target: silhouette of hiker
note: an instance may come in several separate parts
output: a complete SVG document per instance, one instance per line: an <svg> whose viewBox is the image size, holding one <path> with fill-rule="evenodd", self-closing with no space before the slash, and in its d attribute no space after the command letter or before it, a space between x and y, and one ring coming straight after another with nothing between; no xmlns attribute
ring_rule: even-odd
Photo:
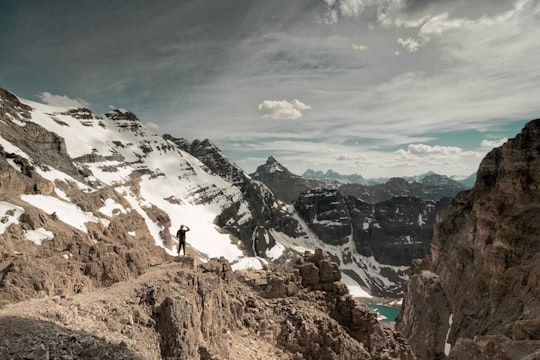
<svg viewBox="0 0 540 360"><path fill-rule="evenodd" d="M182 224L177 232L176 237L177 237L179 241L178 250L178 255L180 255L180 252L182 248L183 250L184 255L186 255L185 249L186 237L186 232L190 231L190 228Z"/></svg>

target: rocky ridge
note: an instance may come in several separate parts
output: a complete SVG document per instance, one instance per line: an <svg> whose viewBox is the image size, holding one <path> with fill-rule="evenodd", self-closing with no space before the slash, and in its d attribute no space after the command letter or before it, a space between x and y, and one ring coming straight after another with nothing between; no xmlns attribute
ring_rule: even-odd
<svg viewBox="0 0 540 360"><path fill-rule="evenodd" d="M79 295L44 297L10 305L0 310L0 357L7 359L144 359L315 359L414 359L406 342L397 332L378 324L375 313L353 299L344 284L340 282L340 270L320 250L298 258L295 267L281 270L233 271L225 259L212 259L205 264L195 265L192 257L179 258L176 262L162 264L149 269L135 280L117 283L109 288Z"/></svg>
<svg viewBox="0 0 540 360"><path fill-rule="evenodd" d="M529 122L517 136L489 153L480 164L475 185L472 190L460 193L446 210L440 214L436 224L431 255L415 263L405 293L402 310L396 326L409 340L418 359L464 358L487 359L540 359L540 243L538 235L540 230L540 119Z"/></svg>

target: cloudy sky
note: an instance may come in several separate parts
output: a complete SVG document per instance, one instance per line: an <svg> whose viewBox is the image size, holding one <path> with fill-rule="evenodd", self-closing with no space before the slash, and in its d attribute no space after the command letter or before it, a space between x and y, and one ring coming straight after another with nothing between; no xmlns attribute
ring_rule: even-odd
<svg viewBox="0 0 540 360"><path fill-rule="evenodd" d="M190 140L209 138L249 173L271 155L295 173L302 174L306 169L325 170L330 168L345 174L358 173L366 177L413 175L431 170L448 175L471 175L486 152L518 133L526 121L540 116L540 0L136 0L26 1L6 0L0 2L0 85L24 98L52 104L88 107L100 115L112 106L130 109L158 133L167 133Z"/></svg>

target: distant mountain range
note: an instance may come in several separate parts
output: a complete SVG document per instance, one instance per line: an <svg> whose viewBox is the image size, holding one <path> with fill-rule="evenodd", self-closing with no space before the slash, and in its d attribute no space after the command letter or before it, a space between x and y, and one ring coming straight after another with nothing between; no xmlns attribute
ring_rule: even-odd
<svg viewBox="0 0 540 360"><path fill-rule="evenodd" d="M295 201L303 191L320 187L330 189L338 189L342 194L356 197L368 203L377 203L388 200L396 196L408 196L415 197L425 200L438 200L445 197L452 197L460 191L466 190L466 186L446 176L430 172L420 176L407 178L401 177L391 178L384 182L370 185L349 181L355 179L364 179L359 175L351 175L343 176L330 170L325 173L312 171L305 172L303 176L299 176L292 173L272 156L267 159L265 164L258 167L255 173L250 174L251 177L266 184L278 198L289 203ZM306 173L313 176L305 177Z"/></svg>
<svg viewBox="0 0 540 360"><path fill-rule="evenodd" d="M382 184L388 182L391 178L372 178L366 179L361 175L357 174L343 175L330 169L325 172L319 170L317 171L308 168L301 176L307 179L314 179L333 182L335 181L344 184L352 184L373 185ZM453 180L465 188L471 188L474 184L476 178L476 174L473 174L468 177L458 179L455 177L448 177L444 175L441 175L431 171L426 172L428 173L421 174L414 176L403 176L404 179L409 182L422 182L423 179L427 177L432 177L430 181L434 181L433 175L438 175L440 180L444 182L446 177L446 179Z"/></svg>

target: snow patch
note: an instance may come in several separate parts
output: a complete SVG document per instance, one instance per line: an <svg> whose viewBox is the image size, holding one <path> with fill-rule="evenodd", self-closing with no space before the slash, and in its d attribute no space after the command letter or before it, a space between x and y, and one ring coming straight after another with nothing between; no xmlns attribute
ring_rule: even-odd
<svg viewBox="0 0 540 360"><path fill-rule="evenodd" d="M348 288L350 293L353 297L372 298L372 295L370 294L348 275L342 272L342 277L341 281L346 284Z"/></svg>
<svg viewBox="0 0 540 360"><path fill-rule="evenodd" d="M448 331L446 335L444 350L445 355L448 356L450 353L452 345L448 341L449 336L451 331L453 320L453 314L450 314L448 321L449 327Z"/></svg>
<svg viewBox="0 0 540 360"><path fill-rule="evenodd" d="M266 253L265 253L267 257L268 258L272 260L278 259L284 253L285 249L285 247L281 244L277 243L270 249L266 250Z"/></svg>
<svg viewBox="0 0 540 360"><path fill-rule="evenodd" d="M54 183L56 179L57 180L63 181L70 186L74 185L80 190L87 192L94 192L95 190L91 188L87 185L60 171L50 167L47 168L50 168L46 171L36 166L36 171L39 175L48 180Z"/></svg>
<svg viewBox="0 0 540 360"><path fill-rule="evenodd" d="M255 269L258 270L262 269L264 264L266 263L263 259L259 258L251 257L245 257L239 259L231 264L232 269L235 270Z"/></svg>
<svg viewBox="0 0 540 360"><path fill-rule="evenodd" d="M25 230L24 233L25 239L33 242L37 245L41 245L43 240L51 240L54 238L54 234L50 231L47 230L43 228L38 228L40 229L32 230Z"/></svg>
<svg viewBox="0 0 540 360"><path fill-rule="evenodd" d="M0 201L0 234L3 234L10 225L19 223L19 219L21 215L25 212L23 208L9 203L8 202Z"/></svg>
<svg viewBox="0 0 540 360"><path fill-rule="evenodd" d="M418 217L417 224L420 226L427 224L426 223L423 218L423 215L425 215L421 212Z"/></svg>
<svg viewBox="0 0 540 360"><path fill-rule="evenodd" d="M3 147L5 152L15 154L28 160L31 158L23 151L2 137L0 137L0 146L2 146Z"/></svg>
<svg viewBox="0 0 540 360"><path fill-rule="evenodd" d="M58 219L67 224L74 227L83 232L88 233L85 223L90 222L98 223L99 219L91 213L82 211L78 206L64 201L51 196L41 195L21 195L22 200L49 214L56 213Z"/></svg>
<svg viewBox="0 0 540 360"><path fill-rule="evenodd" d="M112 217L114 213L120 212L121 213L126 214L127 210L121 205L117 203L113 200L113 199L109 198L105 200L105 205L99 209L99 212L110 217Z"/></svg>

